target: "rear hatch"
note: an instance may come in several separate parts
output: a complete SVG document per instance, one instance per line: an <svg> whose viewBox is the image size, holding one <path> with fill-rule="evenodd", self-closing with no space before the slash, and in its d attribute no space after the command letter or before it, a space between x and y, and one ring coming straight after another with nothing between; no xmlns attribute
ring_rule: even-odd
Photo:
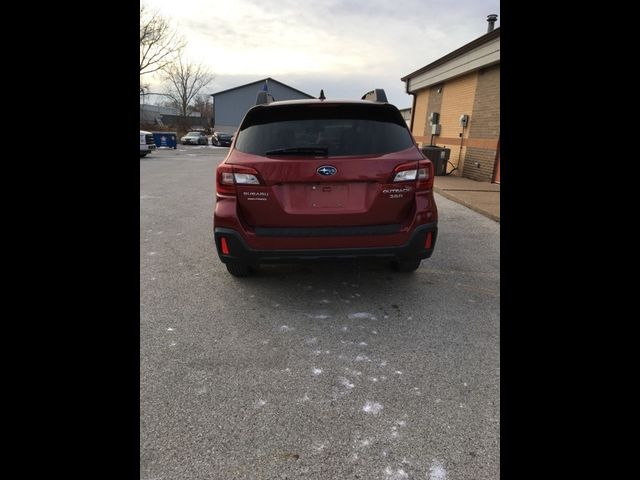
<svg viewBox="0 0 640 480"><path fill-rule="evenodd" d="M412 219L415 207L415 182L393 183L397 165L416 164L424 158L416 147L401 115L396 108L388 104L346 103L311 103L305 104L272 105L255 107L248 112L239 130L234 149L225 164L236 167L236 172L255 175L259 183L235 184L241 218L250 226L265 232L263 228L377 227L360 232L394 233ZM283 229L283 235L293 233Z"/></svg>

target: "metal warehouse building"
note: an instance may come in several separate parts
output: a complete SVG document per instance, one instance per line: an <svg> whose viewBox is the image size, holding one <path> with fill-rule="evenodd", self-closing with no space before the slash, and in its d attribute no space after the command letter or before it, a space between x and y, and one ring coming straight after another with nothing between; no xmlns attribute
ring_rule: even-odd
<svg viewBox="0 0 640 480"><path fill-rule="evenodd" d="M249 108L255 105L257 93L266 87L267 91L274 97L275 101L315 98L313 96L291 87L272 78L268 77L254 82L211 94L213 101L213 122L215 130L230 133L235 133L241 121Z"/></svg>
<svg viewBox="0 0 640 480"><path fill-rule="evenodd" d="M500 183L500 177L500 28L493 28L497 15L488 15L488 33L402 78L406 85L406 92L414 95L410 126L416 141L423 145L436 145L450 149L449 173L480 181Z"/></svg>

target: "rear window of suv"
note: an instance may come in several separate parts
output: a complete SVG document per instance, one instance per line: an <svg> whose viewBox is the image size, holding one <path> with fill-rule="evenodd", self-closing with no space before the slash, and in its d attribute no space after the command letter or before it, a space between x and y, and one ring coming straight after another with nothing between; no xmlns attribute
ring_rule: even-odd
<svg viewBox="0 0 640 480"><path fill-rule="evenodd" d="M236 141L236 149L242 152L258 155L278 154L278 152L304 152L306 148L311 153L324 152L327 156L380 155L404 150L415 144L399 111L391 105L345 104L317 103L309 104L257 107L248 112L240 128Z"/></svg>

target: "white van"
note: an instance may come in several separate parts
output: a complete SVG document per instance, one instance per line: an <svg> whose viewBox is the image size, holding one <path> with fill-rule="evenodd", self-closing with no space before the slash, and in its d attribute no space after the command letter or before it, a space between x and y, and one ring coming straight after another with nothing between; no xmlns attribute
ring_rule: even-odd
<svg viewBox="0 0 640 480"><path fill-rule="evenodd" d="M140 130L140 158L144 157L152 151L156 149L156 147L153 134L151 132Z"/></svg>

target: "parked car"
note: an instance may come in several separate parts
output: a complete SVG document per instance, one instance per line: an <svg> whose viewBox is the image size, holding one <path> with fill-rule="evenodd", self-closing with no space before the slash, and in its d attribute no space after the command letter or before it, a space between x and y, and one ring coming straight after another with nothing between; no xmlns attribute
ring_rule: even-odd
<svg viewBox="0 0 640 480"><path fill-rule="evenodd" d="M152 151L156 149L156 147L153 134L151 132L140 130L140 158L142 158L149 154Z"/></svg>
<svg viewBox="0 0 640 480"><path fill-rule="evenodd" d="M184 145L208 145L208 138L204 131L189 131L185 136L181 137L181 143Z"/></svg>
<svg viewBox="0 0 640 480"><path fill-rule="evenodd" d="M211 139L212 145L219 146L223 146L227 147L231 145L233 138L233 134L222 132L214 132Z"/></svg>
<svg viewBox="0 0 640 480"><path fill-rule="evenodd" d="M418 268L422 260L432 256L437 236L437 210L433 194L434 166L419 150L399 110L387 102L383 91L372 100L336 101L321 99L278 101L254 106L246 114L236 134L235 143L216 171L216 203L213 218L214 237L218 255L230 274L240 277L248 275L262 263L289 263L312 260L371 258L388 260L397 271L411 272Z"/></svg>

